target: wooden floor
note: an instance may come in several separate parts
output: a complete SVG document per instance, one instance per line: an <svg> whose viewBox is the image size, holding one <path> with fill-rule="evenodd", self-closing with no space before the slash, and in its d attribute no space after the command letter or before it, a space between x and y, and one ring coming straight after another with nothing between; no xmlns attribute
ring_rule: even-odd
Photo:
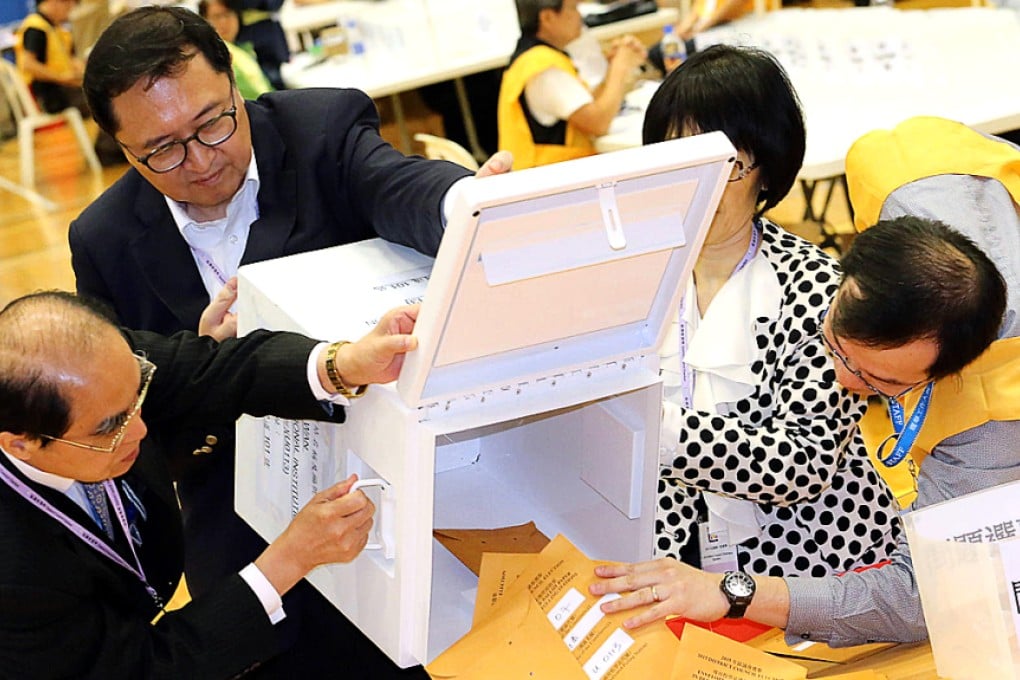
<svg viewBox="0 0 1020 680"><path fill-rule="evenodd" d="M86 206L127 169L127 165L104 169L100 177L89 172L66 128L56 128L37 133L36 152L36 191L58 207L50 212L0 187L0 305L29 292L45 289L74 289L67 239L68 225ZM795 188L790 197L769 214L771 218L795 232L817 241L819 232L818 224L802 222L804 206L799 189ZM441 122L411 97L404 107L410 109L411 132L424 131L442 135ZM0 142L0 176L16 183L19 179L18 146L16 138ZM841 190L837 188L830 214L835 230L843 232L852 231ZM397 140L395 127L387 121L385 105L380 104L384 117L383 136L392 142ZM823 192L819 191L815 203L820 206Z"/></svg>

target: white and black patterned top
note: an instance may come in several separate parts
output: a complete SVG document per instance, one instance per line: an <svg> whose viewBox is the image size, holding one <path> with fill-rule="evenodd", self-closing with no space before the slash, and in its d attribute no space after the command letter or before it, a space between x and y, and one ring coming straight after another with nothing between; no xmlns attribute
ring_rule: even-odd
<svg viewBox="0 0 1020 680"><path fill-rule="evenodd" d="M716 414L685 408L677 447L666 441L663 450L674 450L661 464L656 528L657 555L679 557L705 511L703 490L756 503L761 525L760 535L743 541L737 548L740 567L750 573L780 576L833 574L880 561L892 553L901 530L895 500L869 460L857 425L867 401L840 388L818 332L821 317L836 291L841 276L837 263L814 245L764 220L759 255L773 267L779 288L778 314L773 318L759 316L753 324L758 356L750 363L754 385L749 396L718 405Z"/></svg>

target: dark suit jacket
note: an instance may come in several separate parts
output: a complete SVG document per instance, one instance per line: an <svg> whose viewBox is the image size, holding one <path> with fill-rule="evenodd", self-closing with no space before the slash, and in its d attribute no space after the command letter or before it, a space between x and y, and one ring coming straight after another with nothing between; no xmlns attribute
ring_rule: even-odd
<svg viewBox="0 0 1020 680"><path fill-rule="evenodd" d="M275 654L279 637L251 589L235 574L215 589L179 611L166 614L155 626L149 624L158 611L138 579L103 556L0 482L0 677L24 678L223 678L232 676ZM132 519L143 539L138 553L150 584L169 600L180 578L183 550L180 517L160 439L184 420L234 419L241 413L264 414L270 410L293 417L326 417L308 389L304 363L314 342L297 335L259 333L219 345L185 332L169 339L146 333L127 333L130 344L148 355L158 367L142 414L151 432L133 469L117 481L125 507L131 507L122 490L125 481L139 497L146 511ZM0 462L82 526L94 526L88 515L64 495L26 480L0 454ZM132 560L118 525L118 548L130 564Z"/></svg>
<svg viewBox="0 0 1020 680"><path fill-rule="evenodd" d="M252 225L242 265L379 236L435 256L442 235L441 200L450 185L470 172L454 164L404 156L380 138L375 106L363 93L353 90L303 90L272 93L245 104L250 118L254 151L260 177L259 217ZM200 314L209 301L189 249L172 220L163 196L132 168L71 224L69 237L78 292L109 302L124 326L164 333L197 329Z"/></svg>

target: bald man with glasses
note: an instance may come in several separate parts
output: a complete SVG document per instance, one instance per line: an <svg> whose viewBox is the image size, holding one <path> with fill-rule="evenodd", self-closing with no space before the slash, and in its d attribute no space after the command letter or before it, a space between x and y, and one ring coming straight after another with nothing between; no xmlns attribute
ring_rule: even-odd
<svg viewBox="0 0 1020 680"><path fill-rule="evenodd" d="M963 233L931 219L907 215L881 221L858 236L841 261L844 278L817 330L832 356L833 378L849 390L886 399L895 428L880 454L891 463L908 455L924 425L941 433L937 446L922 462L917 473L918 498L914 507L922 507L980 489L1020 479L1020 452L1016 445L1020 421L989 422L962 430L951 428L952 410L960 407L959 382L967 383L969 366L1000 359L988 347L1020 335L1017 309L1007 306L1007 286L994 261L1004 260L1001 253L985 252ZM670 559L596 568L600 579L591 588L592 594L621 593L623 597L602 606L605 611L635 610L625 626L639 627L675 614L702 622L737 616L785 629L790 645L803 640L825 641L836 647L878 641L916 641L928 637L906 537L902 535L888 564L838 576L808 577L727 576L708 573ZM963 226L994 243L994 229L978 220L967 220ZM738 593L729 585L732 581L744 588ZM1010 271L1008 280L1016 281L1017 271ZM941 405L942 413L929 418Z"/></svg>
<svg viewBox="0 0 1020 680"><path fill-rule="evenodd" d="M458 181L470 181L471 172L451 163L406 156L381 139L379 116L371 99L360 91L339 88L273 92L252 101L242 100L233 81L229 51L214 29L199 16L179 7L143 7L118 18L102 35L90 55L84 78L84 90L96 123L115 137L131 169L70 224L69 241L78 292L108 302L124 326L166 334L198 328L207 306L212 310L201 330L219 339L235 334L230 294L239 266L379 236L434 256L443 234L445 215ZM266 543L234 513L233 421L181 428L171 446L194 455L175 469L189 546L185 571L190 592L200 595L262 551ZM295 626L288 658L279 657L276 677L317 677L343 667L350 678L425 677L424 670L401 671L310 585L302 584L292 592L291 621ZM497 155L478 172L482 175L509 169L509 154ZM338 271L337 302L343 304L343 274Z"/></svg>
<svg viewBox="0 0 1020 680"><path fill-rule="evenodd" d="M352 388L396 378L404 353L417 345L411 335L418 308L403 307L386 313L376 328L359 341L331 346L295 334L260 332L218 343L184 332L169 338L146 332L121 331L86 301L71 294L55 292L21 297L0 311L0 661L4 678L230 678L259 669L286 648L289 591L315 566L353 560L366 545L375 507L360 491L350 492L353 476L314 496L282 534L250 563L180 609L167 613L164 608L180 581L186 544L170 471L180 454L162 445L185 423L237 419L242 413L343 422L347 401L335 381Z"/></svg>

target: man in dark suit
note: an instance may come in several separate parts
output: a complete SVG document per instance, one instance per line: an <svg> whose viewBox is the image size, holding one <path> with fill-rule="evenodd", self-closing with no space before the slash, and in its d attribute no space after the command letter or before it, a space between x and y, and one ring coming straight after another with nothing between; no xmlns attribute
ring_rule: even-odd
<svg viewBox="0 0 1020 680"><path fill-rule="evenodd" d="M203 310L240 265L380 236L434 256L443 233L443 211L451 185L470 174L455 164L405 157L380 138L375 107L363 93L351 90L311 90L274 93L255 102L243 102L233 85L228 51L210 26L193 13L177 8L145 7L123 16L108 28L91 52L85 75L86 95L99 126L118 138L132 169L71 223L70 241L78 291L108 302L125 326L165 333L197 328ZM264 545L233 511L233 457L208 455L209 450L232 450L233 423L179 432L177 446L196 455L186 471L175 470L190 550L185 569L189 587L198 595L259 552ZM292 617L309 619L295 641L294 654L310 667L329 673L339 662L332 638L360 634L313 589L304 584L308 605L293 608ZM378 665L345 660L351 677L381 678L397 670L383 657ZM509 169L509 159L497 154L480 174Z"/></svg>
<svg viewBox="0 0 1020 680"><path fill-rule="evenodd" d="M278 652L287 625L288 591L316 565L353 560L366 544L374 507L360 491L349 493L352 477L315 496L296 516L284 533L239 573L230 575L201 597L152 623L179 583L184 550L179 513L162 444L181 422L233 420L243 413L327 419L321 398L334 391L322 345L296 334L260 332L219 344L187 332L168 338L145 332L122 332L79 298L67 293L41 293L16 300L0 312L0 659L3 677L146 678L228 678L253 668ZM334 370L347 386L392 380L415 340L409 336L417 310L411 307L388 312L373 333L336 351ZM332 420L343 421L343 407L334 407Z"/></svg>

